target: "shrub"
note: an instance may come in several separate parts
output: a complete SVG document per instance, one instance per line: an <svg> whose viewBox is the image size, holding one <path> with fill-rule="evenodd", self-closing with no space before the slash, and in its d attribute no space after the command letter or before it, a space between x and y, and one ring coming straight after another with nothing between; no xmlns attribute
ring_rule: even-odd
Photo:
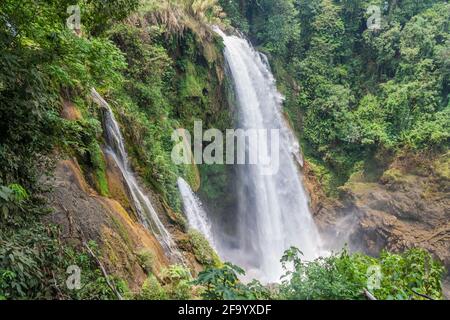
<svg viewBox="0 0 450 320"><path fill-rule="evenodd" d="M441 284L444 268L432 258L431 254L421 249L413 249L401 254L395 254L383 252L378 259L361 254L350 254L345 250L340 253L318 259L311 262L303 261L301 257L302 253L296 248L290 248L283 257L282 262L286 272L283 282L280 288L280 295L283 299L306 300L322 300L365 299L364 290L370 289L376 298L381 300L388 299L404 300L409 299L420 299L419 294L427 295L435 299L442 299ZM380 272L380 277L376 278L372 270L376 270L378 267Z"/></svg>
<svg viewBox="0 0 450 320"><path fill-rule="evenodd" d="M154 260L155 258L152 252L147 249L142 249L144 250L140 250L137 254L138 260L140 264L143 269L147 274L151 274L153 271Z"/></svg>
<svg viewBox="0 0 450 320"><path fill-rule="evenodd" d="M171 299L178 300L188 300L192 298L192 277L189 270L185 267L178 265L173 265L168 268L164 273L166 279L167 279L170 285L166 286L168 292Z"/></svg>
<svg viewBox="0 0 450 320"><path fill-rule="evenodd" d="M134 298L137 300L166 300L169 298L168 294L158 281L155 276L151 275L144 283L141 292Z"/></svg>
<svg viewBox="0 0 450 320"><path fill-rule="evenodd" d="M204 287L204 291L201 295L203 299L210 300L255 300L270 299L270 294L269 290L261 285L258 281L254 281L248 285L243 284L238 277L245 275L244 270L230 263L225 263L224 265L218 268L208 268L199 274L198 278L194 282L194 284Z"/></svg>

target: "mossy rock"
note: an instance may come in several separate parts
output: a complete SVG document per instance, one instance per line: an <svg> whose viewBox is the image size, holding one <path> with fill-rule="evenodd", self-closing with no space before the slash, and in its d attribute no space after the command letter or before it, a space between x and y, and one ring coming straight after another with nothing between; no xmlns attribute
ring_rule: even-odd
<svg viewBox="0 0 450 320"><path fill-rule="evenodd" d="M188 233L189 238L189 242L192 248L195 257L198 262L204 266L208 266L217 267L221 265L221 262L219 257L215 251L211 246L208 241L201 233L196 230L191 229Z"/></svg>
<svg viewBox="0 0 450 320"><path fill-rule="evenodd" d="M330 197L334 197L338 196L338 188L335 177L333 175L323 164L319 163L310 157L305 157L305 161L312 175L316 178L325 194Z"/></svg>
<svg viewBox="0 0 450 320"><path fill-rule="evenodd" d="M434 162L433 166L433 170L436 175L441 179L448 181L450 181L450 152L442 156L436 161Z"/></svg>
<svg viewBox="0 0 450 320"><path fill-rule="evenodd" d="M181 83L180 92L181 97L187 98L191 97L203 98L203 91L207 86L205 81L206 75L204 72L200 72L201 67L197 67L191 62L187 60L185 70L186 73L184 78Z"/></svg>
<svg viewBox="0 0 450 320"><path fill-rule="evenodd" d="M404 175L399 169L395 168L392 168L388 170L384 172L384 173L380 180L383 184L399 184L403 182L403 179Z"/></svg>
<svg viewBox="0 0 450 320"><path fill-rule="evenodd" d="M361 170L359 171L355 171L357 172L352 173L349 179L350 184L351 183L355 183L364 182L365 180L364 172Z"/></svg>
<svg viewBox="0 0 450 320"><path fill-rule="evenodd" d="M104 156L100 146L97 141L95 141L89 145L89 151L90 159L92 164L95 187L99 194L106 197L110 195L106 173L106 164Z"/></svg>
<svg viewBox="0 0 450 320"><path fill-rule="evenodd" d="M201 186L201 178L199 169L197 165L193 162L192 164L186 166L186 173L187 171L186 177L189 184L194 192L198 192Z"/></svg>

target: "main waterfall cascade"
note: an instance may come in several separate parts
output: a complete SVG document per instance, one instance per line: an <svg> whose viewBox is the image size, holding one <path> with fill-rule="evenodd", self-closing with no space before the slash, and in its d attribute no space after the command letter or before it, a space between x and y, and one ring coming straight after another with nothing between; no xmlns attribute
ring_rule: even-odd
<svg viewBox="0 0 450 320"><path fill-rule="evenodd" d="M180 178L178 180L178 187L183 200L183 206L185 214L188 220L189 226L203 234L207 240L208 240L212 247L215 247L215 243L212 232L210 223L207 215L203 207L199 198L195 194L192 190L188 183L184 179Z"/></svg>
<svg viewBox="0 0 450 320"><path fill-rule="evenodd" d="M119 126L109 105L93 88L91 94L95 102L104 108L104 115L105 137L107 145L105 149L106 153L111 156L119 169L122 175L134 207L142 224L155 235L165 251L173 257L179 260L181 257L175 246L171 236L159 218L150 200L139 186L134 174L131 169L128 162L128 155L125 148L124 139L121 133Z"/></svg>
<svg viewBox="0 0 450 320"><path fill-rule="evenodd" d="M280 133L279 171L272 175L263 175L261 165L240 165L238 169L238 227L233 240L219 237L215 239L220 254L223 258L246 268L249 278L257 278L265 283L278 282L283 272L280 261L284 251L294 245L304 253L304 259L314 259L321 255L321 240L316 226L309 209L307 195L302 184L298 161L302 162L298 143L282 114L283 96L277 91L275 80L265 57L256 51L247 40L236 36L228 36L216 27L215 30L223 39L225 46L224 54L234 86L238 112L238 127L242 129L278 129Z"/></svg>
<svg viewBox="0 0 450 320"><path fill-rule="evenodd" d="M276 89L275 81L265 56L257 52L246 39L235 36L227 36L218 29L214 30L222 36L225 46L224 53L236 96L238 119L237 128L246 130L253 129L280 130L279 170L268 176L263 164L237 166L237 225L232 236L224 235L221 231L222 226L213 221L212 226L199 200L186 182L180 178L178 184L183 200L185 213L191 227L201 232L218 251L223 260L230 261L245 268L249 279L256 278L265 283L278 282L283 273L280 260L285 250L294 245L304 253L304 258L310 260L321 255L321 240L308 206L308 198L301 181L299 166L302 160L298 142L282 114L283 97ZM118 124L108 104L96 91L92 90L92 98L105 109L104 115L105 137L107 145L105 151L114 160L122 174L134 207L142 224L155 235L167 253L178 260L182 259L169 233L159 218L149 199L138 185L136 178L129 165L123 137ZM252 152L253 144L248 144L246 153ZM269 150L272 142L267 141Z"/></svg>

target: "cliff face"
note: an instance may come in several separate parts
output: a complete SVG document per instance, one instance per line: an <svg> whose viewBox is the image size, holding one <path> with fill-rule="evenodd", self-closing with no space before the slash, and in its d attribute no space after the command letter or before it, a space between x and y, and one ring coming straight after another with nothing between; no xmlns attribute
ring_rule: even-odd
<svg viewBox="0 0 450 320"><path fill-rule="evenodd" d="M341 245L346 243L354 250L359 250L375 256L385 249L394 252L401 252L408 248L419 247L429 250L450 270L450 201L449 154L432 159L416 159L407 156L398 158L383 175L378 181L369 183L362 178L355 177L341 189L341 195L339 199L327 199L323 194L312 198L316 218L322 230L329 239L336 237L339 241L334 243ZM310 190L321 190L314 181L314 177L307 174L308 185Z"/></svg>
<svg viewBox="0 0 450 320"><path fill-rule="evenodd" d="M149 198L160 219L171 235L183 259L171 259L151 231L140 224L124 179L116 163L104 150L105 144L104 133L99 131L93 144L97 147L87 151L73 150L56 151L55 169L51 175L41 178L51 191L44 195L54 212L45 220L60 227L62 239L76 247L82 247L92 241L99 246L99 258L108 273L126 281L132 292L139 292L148 276L154 276L163 284L166 269L175 264L182 264L189 269L194 277L204 268L204 262L212 260L207 253L199 251L197 247L204 244L188 232L182 213L176 182L177 175L184 176L196 190L200 187L200 174L197 166L176 167L170 162L170 136L172 131L180 127L191 129L194 120L203 120L205 126L221 126L228 121L228 105L226 101L223 65L221 49L212 32L201 23L180 11L173 21L165 21L161 11L124 22L133 32L120 27L110 37L129 59L129 69L124 71L123 76L132 83L138 83L134 77L146 79L138 89L125 87L135 101L134 106L119 93L104 93L119 122L129 156L129 160L140 187ZM74 124L85 121L102 121L102 110L88 97L74 98L69 95L64 97L60 114L65 121ZM158 82L153 74L159 60L163 60L167 69L161 78L168 83ZM146 33L150 26L163 28L166 32L149 39ZM164 52L151 61L151 68L143 64L154 53ZM178 26L182 29L169 29L171 24ZM165 45L157 45L158 41Z"/></svg>
<svg viewBox="0 0 450 320"><path fill-rule="evenodd" d="M47 219L60 226L63 237L68 242L77 246L94 240L99 246L102 255L101 260L109 273L126 280L132 290L138 290L146 278L142 257L146 255L152 258L151 272L158 275L169 262L156 238L141 225L137 223L117 200L100 196L88 185L76 160L72 159L59 161L52 177L47 179L47 184L52 187L52 191L48 194L49 202L54 210L53 214Z"/></svg>

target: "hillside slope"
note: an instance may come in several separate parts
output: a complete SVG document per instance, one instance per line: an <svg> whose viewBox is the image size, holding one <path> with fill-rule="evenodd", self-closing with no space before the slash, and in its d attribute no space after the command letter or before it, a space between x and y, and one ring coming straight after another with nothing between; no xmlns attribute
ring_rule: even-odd
<svg viewBox="0 0 450 320"><path fill-rule="evenodd" d="M226 102L222 50L221 45L208 26L218 15L213 6L194 7L189 2L155 1L128 1L126 5L111 2L100 11L96 1L81 1L82 25L74 32L66 26L68 2L63 0L43 3L31 1L18 2L8 0L1 8L1 23L2 56L0 85L1 95L2 130L0 160L2 167L0 179L3 213L0 218L0 240L2 248L17 248L1 264L0 298L114 298L139 294L144 286L164 286L170 296L190 297L193 292L183 284L206 266L218 264L218 258L204 238L188 231L176 182L180 175L198 189L200 185L198 170L195 166L176 165L171 161L172 143L170 138L174 130L183 127L191 131L195 119L202 119L205 126L221 127L229 120L229 110ZM129 157L128 161L137 178L139 186L149 198L159 218L170 232L181 255L177 259L168 255L153 232L142 225L133 199L116 164L106 151L104 111L91 97L91 88L96 89L109 104L118 121ZM87 283L80 292L70 291L65 287L66 271L73 265L81 267L82 276ZM52 244L50 248L42 247L42 241Z"/></svg>

